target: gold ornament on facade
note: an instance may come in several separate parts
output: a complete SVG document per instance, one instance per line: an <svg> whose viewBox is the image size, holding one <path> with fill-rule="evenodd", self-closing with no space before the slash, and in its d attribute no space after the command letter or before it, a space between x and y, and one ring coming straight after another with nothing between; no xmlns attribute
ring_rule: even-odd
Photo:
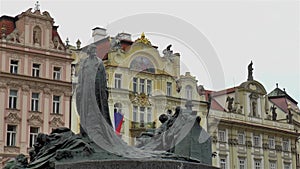
<svg viewBox="0 0 300 169"><path fill-rule="evenodd" d="M137 43L139 42L140 43L147 44L145 45L150 45L151 47L151 42L146 38L144 32L141 34L141 37L134 41Z"/></svg>
<svg viewBox="0 0 300 169"><path fill-rule="evenodd" d="M134 104L145 107L147 106L151 106L151 103L149 99L148 95L147 95L144 93L139 94L135 93L130 93L129 97L131 102L133 103L131 104Z"/></svg>

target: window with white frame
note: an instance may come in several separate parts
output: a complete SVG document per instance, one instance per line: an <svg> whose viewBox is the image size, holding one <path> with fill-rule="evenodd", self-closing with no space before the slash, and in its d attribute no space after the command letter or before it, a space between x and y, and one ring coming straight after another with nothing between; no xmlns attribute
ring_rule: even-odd
<svg viewBox="0 0 300 169"><path fill-rule="evenodd" d="M188 100L192 100L192 87L189 85L187 85L185 89L186 91L186 97Z"/></svg>
<svg viewBox="0 0 300 169"><path fill-rule="evenodd" d="M148 107L147 110L147 123L153 122L152 121L152 111L151 107Z"/></svg>
<svg viewBox="0 0 300 169"><path fill-rule="evenodd" d="M277 169L276 161L270 161L269 164L270 169Z"/></svg>
<svg viewBox="0 0 300 169"><path fill-rule="evenodd" d="M218 133L220 143L221 142L226 142L226 130L221 129L219 129Z"/></svg>
<svg viewBox="0 0 300 169"><path fill-rule="evenodd" d="M29 143L29 147L33 147L33 146L35 142L39 132L39 128L37 127L30 127L30 135L29 140L30 138Z"/></svg>
<svg viewBox="0 0 300 169"><path fill-rule="evenodd" d="M238 144L243 145L245 144L245 133L243 132L238 132Z"/></svg>
<svg viewBox="0 0 300 169"><path fill-rule="evenodd" d="M150 95L151 95L152 91L152 81L151 80L147 80L147 94Z"/></svg>
<svg viewBox="0 0 300 169"><path fill-rule="evenodd" d="M253 139L254 147L261 147L261 139L260 135L253 135Z"/></svg>
<svg viewBox="0 0 300 169"><path fill-rule="evenodd" d="M145 107L140 107L140 123L144 123L145 113Z"/></svg>
<svg viewBox="0 0 300 169"><path fill-rule="evenodd" d="M16 131L17 126L13 125L8 125L7 128L7 137L6 146L16 146L16 139L17 129Z"/></svg>
<svg viewBox="0 0 300 169"><path fill-rule="evenodd" d="M137 118L138 108L137 106L133 106L133 122L137 122Z"/></svg>
<svg viewBox="0 0 300 169"><path fill-rule="evenodd" d="M115 74L115 88L120 89L121 87L122 79L122 75L120 74Z"/></svg>
<svg viewBox="0 0 300 169"><path fill-rule="evenodd" d="M220 160L220 169L226 169L227 168L226 159L225 157L221 157Z"/></svg>
<svg viewBox="0 0 300 169"><path fill-rule="evenodd" d="M261 160L255 159L254 162L254 168L257 169L262 169L262 167Z"/></svg>
<svg viewBox="0 0 300 169"><path fill-rule="evenodd" d="M62 79L61 78L61 68L59 67L54 67L53 72L53 79L58 80Z"/></svg>
<svg viewBox="0 0 300 169"><path fill-rule="evenodd" d="M283 151L289 151L289 140L287 139L283 139L282 143L283 149Z"/></svg>
<svg viewBox="0 0 300 169"><path fill-rule="evenodd" d="M284 169L291 169L291 168L290 165L291 167L290 163L284 163Z"/></svg>
<svg viewBox="0 0 300 169"><path fill-rule="evenodd" d="M172 83L171 82L167 82L167 96L171 96L172 94Z"/></svg>
<svg viewBox="0 0 300 169"><path fill-rule="evenodd" d="M133 80L133 92L138 92L138 91L137 84L138 86L137 82L138 84L138 79L134 77Z"/></svg>
<svg viewBox="0 0 300 169"><path fill-rule="evenodd" d="M39 77L40 71L40 64L33 63L32 68L32 76L35 77Z"/></svg>
<svg viewBox="0 0 300 169"><path fill-rule="evenodd" d="M16 60L11 60L10 63L10 73L17 74L18 72L18 62L20 61Z"/></svg>
<svg viewBox="0 0 300 169"><path fill-rule="evenodd" d="M269 136L268 140L269 144L269 148L271 149L275 149L275 140L274 136Z"/></svg>
<svg viewBox="0 0 300 169"><path fill-rule="evenodd" d="M246 165L246 159L244 158L239 158L239 169L246 169L247 168Z"/></svg>
<svg viewBox="0 0 300 169"><path fill-rule="evenodd" d="M55 96L54 94L53 99L53 113L55 114L59 114L60 112L60 96Z"/></svg>
<svg viewBox="0 0 300 169"><path fill-rule="evenodd" d="M141 93L145 93L145 79L140 79L139 82L139 86L140 84L139 89L140 94Z"/></svg>
<svg viewBox="0 0 300 169"><path fill-rule="evenodd" d="M16 90L10 90L9 97L9 108L12 109L16 109L17 107L17 97L18 91Z"/></svg>
<svg viewBox="0 0 300 169"><path fill-rule="evenodd" d="M31 106L31 111L38 111L39 107L39 93L32 93Z"/></svg>
<svg viewBox="0 0 300 169"><path fill-rule="evenodd" d="M115 103L114 106L114 110L115 108L116 112L122 113L122 104L120 103Z"/></svg>

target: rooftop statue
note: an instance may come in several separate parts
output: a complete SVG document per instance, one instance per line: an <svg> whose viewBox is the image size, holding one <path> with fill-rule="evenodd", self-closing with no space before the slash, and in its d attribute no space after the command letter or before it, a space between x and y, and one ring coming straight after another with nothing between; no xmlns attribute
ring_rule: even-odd
<svg viewBox="0 0 300 169"><path fill-rule="evenodd" d="M248 81L252 81L253 79L253 69L252 65L253 67L253 63L251 60L251 62L248 66Z"/></svg>

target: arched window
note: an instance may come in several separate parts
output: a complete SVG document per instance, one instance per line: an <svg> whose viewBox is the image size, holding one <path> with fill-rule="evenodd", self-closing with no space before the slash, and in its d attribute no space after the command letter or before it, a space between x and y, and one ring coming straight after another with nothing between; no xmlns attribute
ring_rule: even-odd
<svg viewBox="0 0 300 169"><path fill-rule="evenodd" d="M153 63L147 58L142 56L138 56L140 57L137 57L131 62L130 67L131 70L142 71L153 73L155 73L155 69Z"/></svg>
<svg viewBox="0 0 300 169"><path fill-rule="evenodd" d="M188 84L185 88L186 92L186 97L188 100L192 100L192 87L189 85Z"/></svg>
<svg viewBox="0 0 300 169"><path fill-rule="evenodd" d="M33 44L37 44L41 45L41 28L39 26L35 26L33 30Z"/></svg>

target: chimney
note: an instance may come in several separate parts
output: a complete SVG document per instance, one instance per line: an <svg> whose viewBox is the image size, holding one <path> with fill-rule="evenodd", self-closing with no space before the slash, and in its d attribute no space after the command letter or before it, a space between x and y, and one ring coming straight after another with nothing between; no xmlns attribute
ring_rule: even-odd
<svg viewBox="0 0 300 169"><path fill-rule="evenodd" d="M107 36L106 29L104 28L97 27L93 29L91 30L93 30L92 37L94 38L94 42L96 42L100 40L105 38Z"/></svg>

